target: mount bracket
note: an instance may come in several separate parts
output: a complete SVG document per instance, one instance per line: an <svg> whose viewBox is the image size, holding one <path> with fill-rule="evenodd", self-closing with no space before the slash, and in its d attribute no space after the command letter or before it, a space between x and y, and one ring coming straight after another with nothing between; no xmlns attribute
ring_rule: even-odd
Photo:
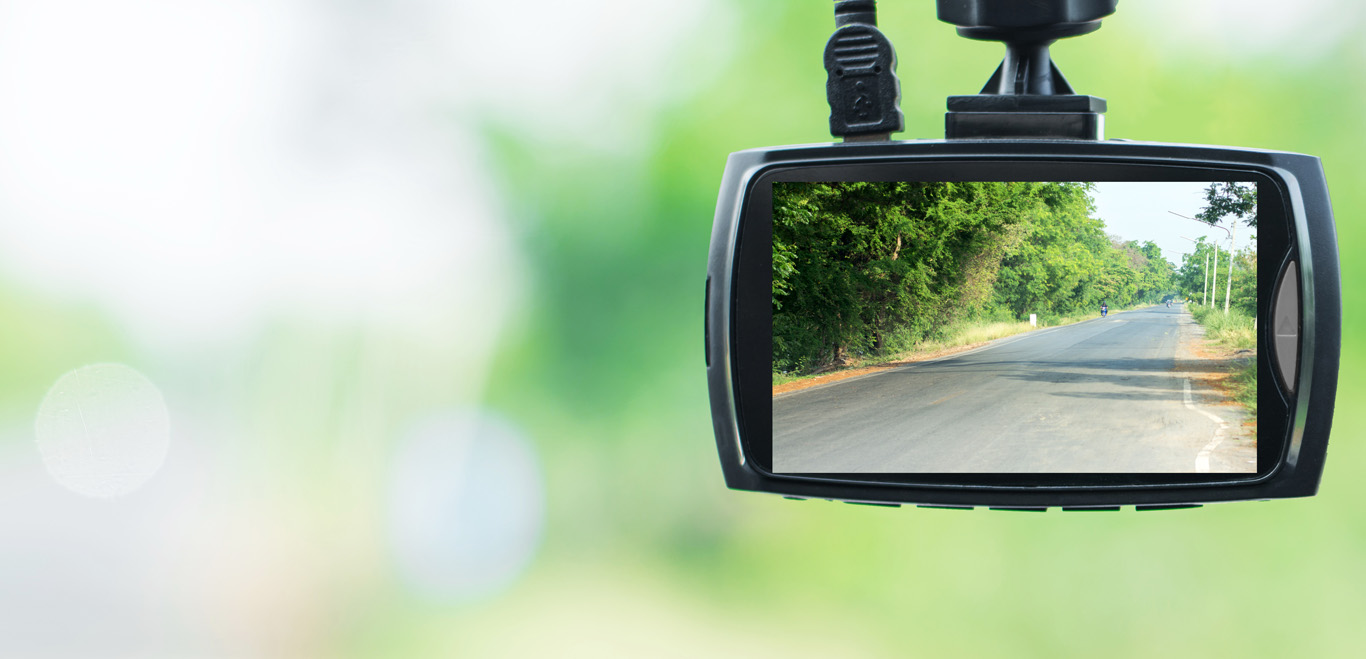
<svg viewBox="0 0 1366 659"><path fill-rule="evenodd" d="M1102 18L1114 13L1118 0L1048 0L1041 2L1019 2L1008 0L937 0L938 19L955 25L959 35L971 39L1004 42L1007 51L1003 60L979 94L948 97L945 130L946 139L1038 139L1103 140L1103 115L1106 110L1105 98L1076 94L1050 57L1049 46L1060 39L1088 34L1100 28Z"/></svg>

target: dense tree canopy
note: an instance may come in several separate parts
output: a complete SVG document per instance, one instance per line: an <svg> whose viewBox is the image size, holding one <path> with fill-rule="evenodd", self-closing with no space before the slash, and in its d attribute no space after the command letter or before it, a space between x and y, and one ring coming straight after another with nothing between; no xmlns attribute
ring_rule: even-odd
<svg viewBox="0 0 1366 659"><path fill-rule="evenodd" d="M1106 236L1104 223L1096 218L1089 183L973 182L852 182L848 183L779 183L774 186L773 253L773 344L775 369L808 372L844 362L852 353L883 354L902 350L925 338L934 338L960 321L985 319L1022 320L1034 313L1046 318L1099 308L1102 301L1116 307L1158 301L1173 290L1174 267L1155 245Z"/></svg>

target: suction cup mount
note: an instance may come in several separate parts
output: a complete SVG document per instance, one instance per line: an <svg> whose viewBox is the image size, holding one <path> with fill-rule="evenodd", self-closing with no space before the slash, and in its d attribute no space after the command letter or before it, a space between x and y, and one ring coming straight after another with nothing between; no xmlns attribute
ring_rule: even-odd
<svg viewBox="0 0 1366 659"><path fill-rule="evenodd" d="M1107 107L1103 98L1076 94L1050 57L1049 46L1060 39L1088 34L1100 28L1102 18L1114 13L1118 0L1047 0L1024 2L1017 0L936 0L939 20L955 25L960 36L977 40L1002 41L1006 47L1005 58L978 95L949 97L946 119L946 139L1050 139L1103 140L1103 114Z"/></svg>

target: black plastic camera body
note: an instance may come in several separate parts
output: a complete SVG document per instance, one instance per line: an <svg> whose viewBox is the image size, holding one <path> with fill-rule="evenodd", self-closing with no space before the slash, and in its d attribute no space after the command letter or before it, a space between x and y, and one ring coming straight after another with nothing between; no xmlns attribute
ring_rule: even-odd
<svg viewBox="0 0 1366 659"><path fill-rule="evenodd" d="M1316 493L1325 457L1335 397L1340 338L1340 287L1334 225L1324 176L1318 158L1296 153L1193 145L1083 140L954 139L895 142L804 145L750 150L731 154L725 169L713 227L707 274L705 327L707 371L716 442L727 485L733 489L854 502L955 507L1112 509L1122 505L1164 509L1213 502L1310 496ZM885 471L784 473L773 468L773 185L791 182L878 182L1058 182L1235 181L1256 187L1258 202L1256 351L1257 357L1256 468L1245 473L1052 473L1000 470L989 473ZM954 441L953 437L921 437L930 441ZM908 436L924 435L915 428L905 428Z"/></svg>
<svg viewBox="0 0 1366 659"><path fill-rule="evenodd" d="M733 489L875 504L1028 509L1172 508L1214 502L1311 496L1322 474L1335 399L1341 319L1337 245L1327 186L1317 157L1243 148L1103 140L1104 99L1075 93L1051 59L1048 47L1057 40L1095 32L1118 0L937 0L939 18L970 39L1004 42L1007 54L978 95L949 97L944 140L887 141L903 127L894 49L877 28L874 0L835 0L836 29L824 51L831 132L845 143L774 147L730 154L713 223L705 303L706 363L715 436L726 482ZM1017 325L1029 314L1029 331L934 353L888 348L947 333L946 316L965 317L970 299L977 317L1009 315ZM1098 208L1118 197L1129 233L1150 234L1146 243L1109 233ZM1232 357L1202 339L1203 320L1240 331ZM1095 304L1099 317L1060 317L1038 329L1030 305L1076 310ZM1165 237L1196 243L1177 268L1153 241ZM1229 314L1237 258L1240 262L1239 306L1256 316L1251 326ZM1172 236L1173 214L1187 231L1218 228L1229 240ZM877 358L864 369L845 369L852 347ZM1238 223L1255 232L1255 248L1237 250ZM1245 383L1240 395L1216 382L1236 370ZM795 364L798 379L775 387L775 371ZM1130 307L1110 313L1108 297L1124 290ZM1174 285L1177 270L1204 283ZM1054 298L1018 296L1051 287ZM1052 217L1072 217L1067 232ZM1050 258L1065 275L1048 275ZM1151 265L1158 275L1132 274Z"/></svg>

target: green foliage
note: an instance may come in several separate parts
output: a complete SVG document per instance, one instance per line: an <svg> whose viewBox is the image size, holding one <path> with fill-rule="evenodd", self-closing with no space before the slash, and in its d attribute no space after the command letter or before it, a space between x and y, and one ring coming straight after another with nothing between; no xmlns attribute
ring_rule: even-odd
<svg viewBox="0 0 1366 659"><path fill-rule="evenodd" d="M1210 303L1210 276L1215 266L1216 244L1207 241L1207 237L1201 236L1196 242L1195 251L1182 255L1182 264L1175 274L1175 286L1183 297L1204 304Z"/></svg>
<svg viewBox="0 0 1366 659"><path fill-rule="evenodd" d="M847 361L851 353L881 352L901 348L988 304L1001 258L1019 238L1014 228L1030 209L1015 189L1024 184L990 183L848 183L778 183L774 188L773 289L775 370L814 370Z"/></svg>
<svg viewBox="0 0 1366 659"><path fill-rule="evenodd" d="M1196 321L1205 327L1207 338L1230 349L1255 351L1256 342L1255 329L1255 309L1247 311L1232 305L1228 313L1224 313L1221 306L1192 305L1192 315ZM1232 373L1227 383L1233 399L1245 407L1255 416L1257 408L1257 382L1255 357L1250 357ZM1238 279L1235 275L1234 286L1237 291Z"/></svg>
<svg viewBox="0 0 1366 659"><path fill-rule="evenodd" d="M1231 291L1227 284L1224 292L1229 295L1229 303L1230 309L1234 309L1249 317L1255 316L1257 311L1257 263L1255 250L1249 247L1235 253L1233 258ZM1226 284L1229 270L1225 269Z"/></svg>
<svg viewBox="0 0 1366 659"><path fill-rule="evenodd" d="M1257 412L1257 363L1255 359L1247 359L1243 365L1239 367L1229 379L1229 384L1233 399L1246 408L1250 414L1255 416Z"/></svg>
<svg viewBox="0 0 1366 659"><path fill-rule="evenodd" d="M1095 218L1090 183L977 182L848 182L844 183L779 183L774 185L773 254L773 344L775 372L809 373L848 363L854 357L899 352L919 342L942 337L946 329L966 320L1025 320L1031 314L1052 318L1092 310L1105 303L1118 307L1157 302L1172 291L1175 268L1152 242L1123 241L1106 235L1104 222Z"/></svg>
<svg viewBox="0 0 1366 659"><path fill-rule="evenodd" d="M1191 309L1194 319L1205 327L1207 338L1234 350L1255 350L1254 315L1232 307L1226 315L1220 306L1192 305Z"/></svg>
<svg viewBox="0 0 1366 659"><path fill-rule="evenodd" d="M1248 247L1233 254L1231 265L1227 249L1216 249L1216 243L1206 242L1205 237L1200 237L1194 252L1183 256L1183 265L1175 274L1175 286L1183 296L1209 306L1223 308L1225 297L1229 299L1228 306L1250 317L1256 314L1257 292L1257 263L1254 248ZM1228 284L1231 271L1233 284Z"/></svg>
<svg viewBox="0 0 1366 659"><path fill-rule="evenodd" d="M1246 226L1255 228L1257 224L1257 192L1255 184L1231 182L1214 182L1205 190L1207 206L1197 215L1197 219L1211 225L1217 225L1225 218L1231 216L1238 220L1242 220Z"/></svg>

